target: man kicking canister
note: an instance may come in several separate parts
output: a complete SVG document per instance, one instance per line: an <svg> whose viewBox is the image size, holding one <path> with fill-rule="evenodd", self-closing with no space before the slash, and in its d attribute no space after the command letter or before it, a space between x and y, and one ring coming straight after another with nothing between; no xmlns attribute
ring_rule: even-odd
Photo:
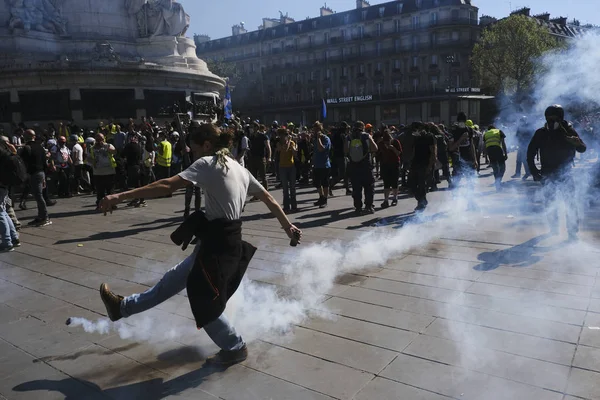
<svg viewBox="0 0 600 400"><path fill-rule="evenodd" d="M155 286L143 293L124 297L113 294L104 282L100 288L100 295L106 307L109 318L113 321L145 311L163 302L186 289L197 327L203 328L209 336L222 350L206 361L214 364L231 365L247 359L247 346L223 313L227 301L237 289L256 248L241 239L241 215L247 196L255 196L266 204L291 239L300 240L302 232L290 222L279 205L258 181L243 167L232 158L229 149L233 137L210 124L201 124L194 121L190 128L191 149L198 159L187 169L174 177L160 180L144 187L121 193L107 196L101 200L100 207L103 212L112 211L113 206L121 202L141 198L154 198L163 197L191 184L203 189L206 197L205 214L198 212L189 217L178 230L190 228L199 240L193 254L167 272ZM184 242L189 243L192 234Z"/></svg>

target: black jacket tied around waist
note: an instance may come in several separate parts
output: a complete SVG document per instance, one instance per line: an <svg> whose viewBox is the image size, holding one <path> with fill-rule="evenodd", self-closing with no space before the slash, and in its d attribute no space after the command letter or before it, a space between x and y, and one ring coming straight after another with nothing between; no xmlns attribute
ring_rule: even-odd
<svg viewBox="0 0 600 400"><path fill-rule="evenodd" d="M241 230L242 226L241 220L229 220L221 219L209 221L203 212L197 211L188 217L171 235L171 239L175 244L186 247L195 235L201 241L191 270L187 280L187 293L193 315L199 329L218 318L224 311L228 300L238 288L249 264L257 248L242 240Z"/></svg>

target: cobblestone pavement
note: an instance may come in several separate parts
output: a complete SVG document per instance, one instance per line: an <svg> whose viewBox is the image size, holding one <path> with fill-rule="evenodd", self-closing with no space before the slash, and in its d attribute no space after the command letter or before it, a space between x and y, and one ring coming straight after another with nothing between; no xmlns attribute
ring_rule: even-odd
<svg viewBox="0 0 600 400"><path fill-rule="evenodd" d="M194 328L185 292L147 313L152 319L150 341L122 339L116 331L103 335L64 325L67 318L74 316L96 320L106 316L97 289L106 280L117 293L125 294L142 291L156 282L183 254L167 237L182 219L183 194L177 192L173 198L149 201L148 208L138 209L124 207L106 218L94 212L92 196L61 200L51 211L53 226L22 229L22 247L12 253L0 254L0 398L15 399L275 399L397 399L408 400L475 399L600 399L600 286L597 282L599 213L588 211L579 243L567 243L564 231L558 236L548 235L533 181L509 180L503 193L496 194L487 168L478 180L477 211L465 211L465 205L445 189L429 195L430 207L421 219L411 214L416 201L403 198L398 206L359 218L352 213L352 199L340 189L324 211L311 206L316 197L312 188L299 189L300 212L291 217L304 230L306 242L295 249L261 203L248 203L244 215L245 238L259 247L247 276L261 285L279 290L284 297L296 283L284 265L314 243L339 239L344 254L363 249L345 262L371 261L340 272L319 300L319 314L299 322L285 334L264 335L249 342L249 360L222 371L203 366L206 356L218 351L205 334ZM179 325L187 328L174 338L157 340L161 333ZM323 270L336 263L320 245ZM25 225L34 217L35 209L17 213ZM376 196L378 206L382 196L379 181ZM387 235L366 237L365 233Z"/></svg>

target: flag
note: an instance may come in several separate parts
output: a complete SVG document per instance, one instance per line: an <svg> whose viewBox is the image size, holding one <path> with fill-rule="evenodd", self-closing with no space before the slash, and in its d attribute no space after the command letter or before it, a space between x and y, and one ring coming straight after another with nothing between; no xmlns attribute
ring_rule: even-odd
<svg viewBox="0 0 600 400"><path fill-rule="evenodd" d="M326 99L322 99L322 108L321 110L322 118L324 121L327 117L327 108L325 100Z"/></svg>
<svg viewBox="0 0 600 400"><path fill-rule="evenodd" d="M232 108L231 95L229 86L228 81L226 81L225 94L225 98L223 103L224 105L224 113L225 119L229 120L230 119L232 118Z"/></svg>

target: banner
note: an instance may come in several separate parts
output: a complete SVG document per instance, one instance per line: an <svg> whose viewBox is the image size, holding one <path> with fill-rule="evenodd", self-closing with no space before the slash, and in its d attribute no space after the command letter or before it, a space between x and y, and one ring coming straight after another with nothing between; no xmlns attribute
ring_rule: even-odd
<svg viewBox="0 0 600 400"><path fill-rule="evenodd" d="M224 104L224 115L226 120L228 120L232 118L232 114L233 114L232 108L231 95L228 80L226 82L225 92L225 96L223 104Z"/></svg>

